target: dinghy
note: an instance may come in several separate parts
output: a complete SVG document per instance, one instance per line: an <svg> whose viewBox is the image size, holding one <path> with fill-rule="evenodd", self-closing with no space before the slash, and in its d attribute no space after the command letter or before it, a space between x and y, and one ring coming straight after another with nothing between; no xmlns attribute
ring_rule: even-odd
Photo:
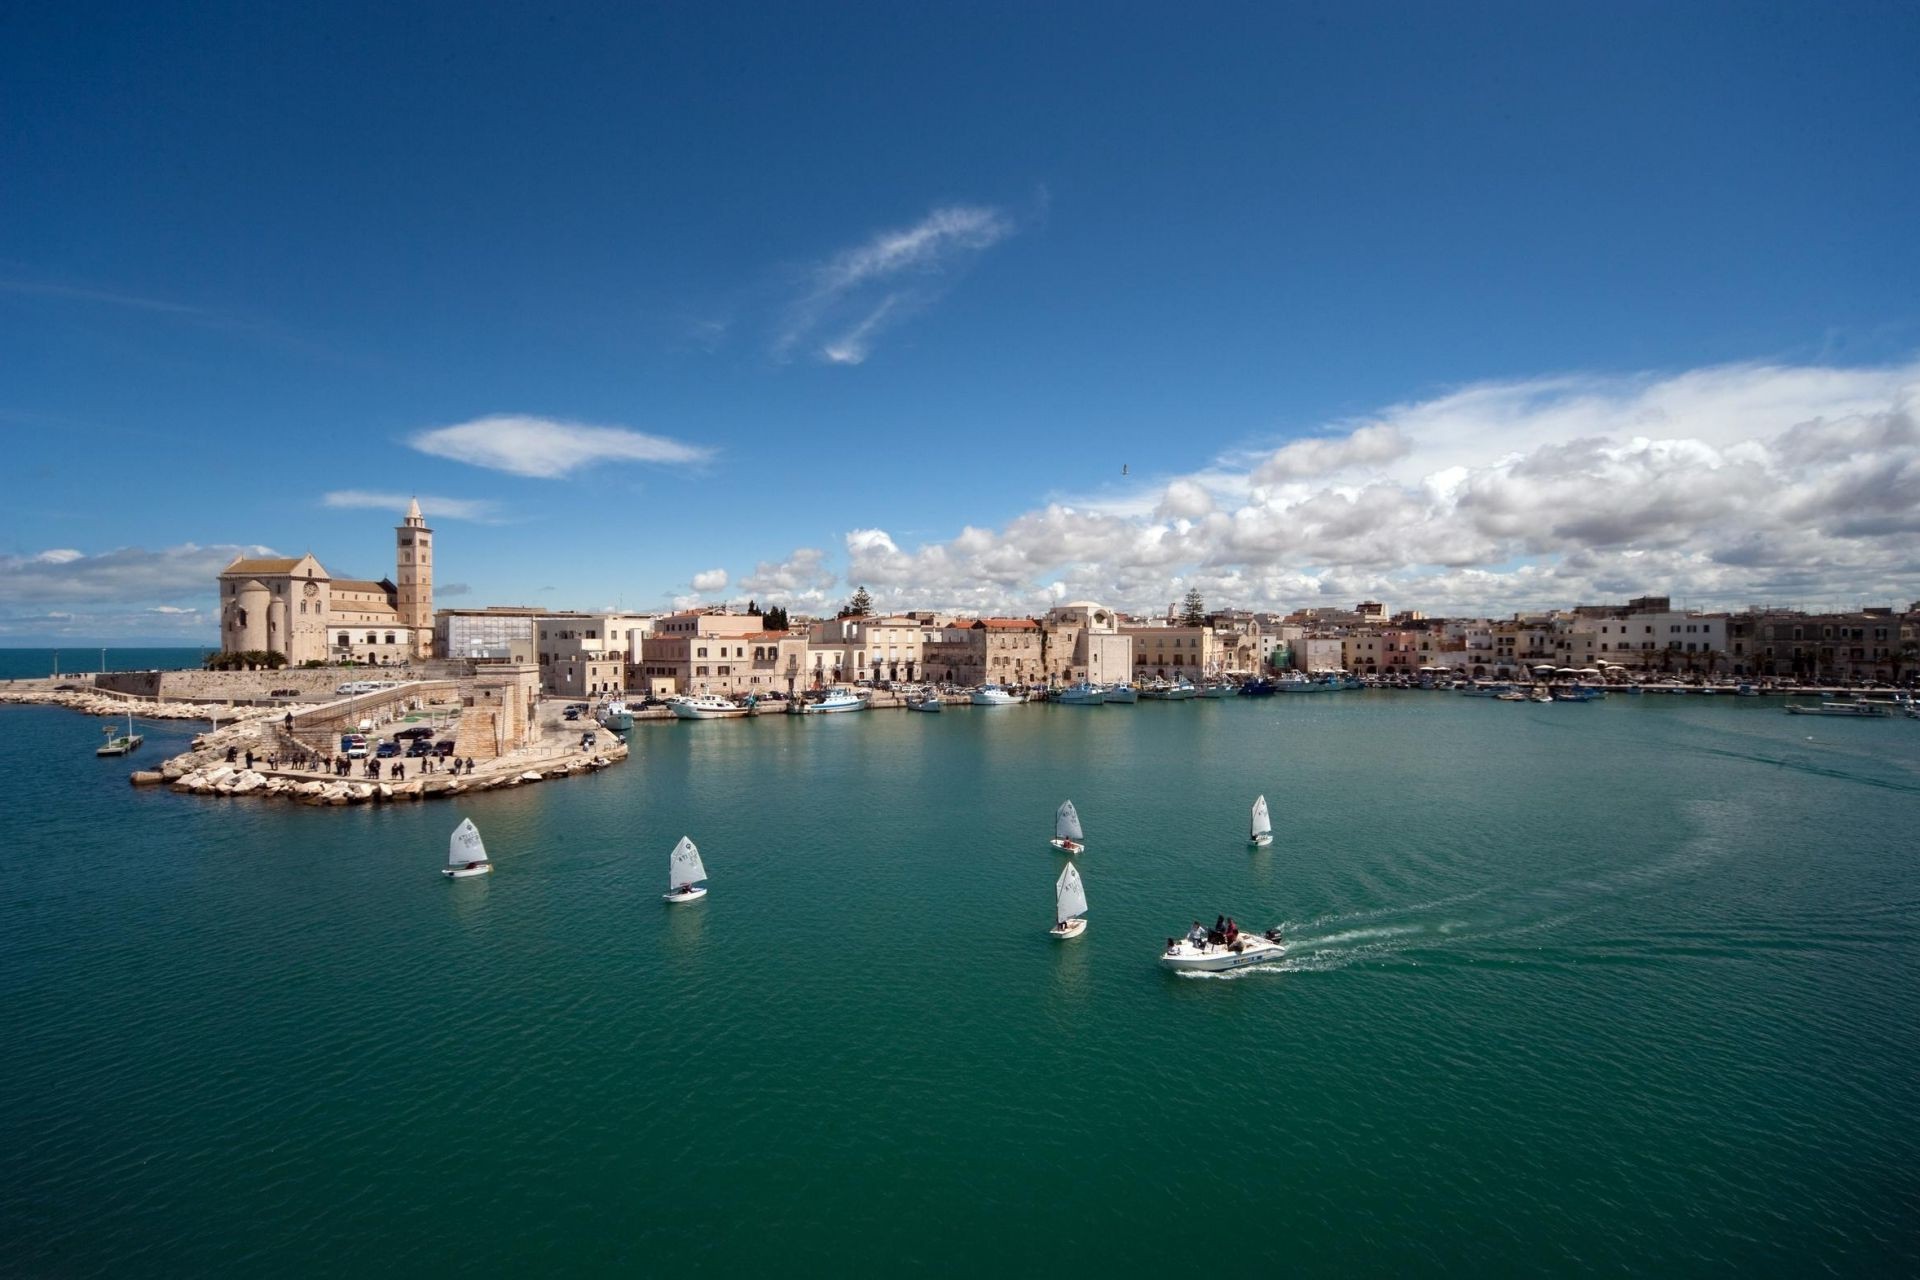
<svg viewBox="0 0 1920 1280"><path fill-rule="evenodd" d="M1085 931L1087 923L1083 917L1088 908L1083 885L1075 864L1067 863L1056 883L1056 923L1049 932L1057 939L1066 940L1078 937Z"/></svg>
<svg viewBox="0 0 1920 1280"><path fill-rule="evenodd" d="M470 819L463 819L450 838L448 863L442 873L449 878L465 878L489 874L493 868L477 828Z"/></svg>
<svg viewBox="0 0 1920 1280"><path fill-rule="evenodd" d="M1272 845L1272 830L1268 806L1265 796L1261 795L1256 798L1251 811L1250 844L1254 847L1263 848Z"/></svg>
<svg viewBox="0 0 1920 1280"><path fill-rule="evenodd" d="M1049 841L1052 846L1071 855L1084 852L1083 834L1078 816L1072 802L1068 799L1059 807L1056 817L1056 836Z"/></svg>
<svg viewBox="0 0 1920 1280"><path fill-rule="evenodd" d="M708 889L700 884L707 876L697 848L689 838L682 837L670 853L669 892L662 896L667 903L684 903L698 900L706 895Z"/></svg>

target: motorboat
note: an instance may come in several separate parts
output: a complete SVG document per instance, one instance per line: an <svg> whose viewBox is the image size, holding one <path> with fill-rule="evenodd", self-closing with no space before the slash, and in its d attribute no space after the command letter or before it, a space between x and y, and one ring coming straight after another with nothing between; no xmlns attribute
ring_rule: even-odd
<svg viewBox="0 0 1920 1280"><path fill-rule="evenodd" d="M1511 702L1528 701L1528 696L1516 689L1508 688L1494 695L1496 700Z"/></svg>
<svg viewBox="0 0 1920 1280"><path fill-rule="evenodd" d="M938 713L943 710L943 702L936 692L929 690L923 693L908 696L905 706L911 711Z"/></svg>
<svg viewBox="0 0 1920 1280"><path fill-rule="evenodd" d="M633 726L633 718L624 701L614 700L607 703L598 716L598 721L603 727L616 732L630 732Z"/></svg>
<svg viewBox="0 0 1920 1280"><path fill-rule="evenodd" d="M1018 705L1025 701L1025 696L1013 692L996 683L989 682L971 691L969 698L970 704L974 706L992 707Z"/></svg>
<svg viewBox="0 0 1920 1280"><path fill-rule="evenodd" d="M1232 970L1284 959L1285 947L1278 929L1270 929L1263 934L1239 933L1229 941L1220 933L1210 932L1201 940L1194 935L1170 939L1160 959L1162 966L1176 972L1214 972Z"/></svg>
<svg viewBox="0 0 1920 1280"><path fill-rule="evenodd" d="M1055 695L1053 700L1064 705L1103 705L1106 700L1106 690L1101 686L1086 680L1082 680L1061 690Z"/></svg>
<svg viewBox="0 0 1920 1280"><path fill-rule="evenodd" d="M1072 855L1085 851L1084 836L1076 810L1070 799L1062 803L1056 814L1056 835L1048 842L1055 848Z"/></svg>
<svg viewBox="0 0 1920 1280"><path fill-rule="evenodd" d="M844 687L835 687L816 697L802 703L800 709L802 714L822 714L863 711L869 708L868 699L852 689Z"/></svg>
<svg viewBox="0 0 1920 1280"><path fill-rule="evenodd" d="M1864 702L1835 700L1812 705L1798 704L1787 704L1784 709L1789 714L1860 718L1886 718L1892 714L1887 706Z"/></svg>
<svg viewBox="0 0 1920 1280"><path fill-rule="evenodd" d="M1139 692L1132 685L1124 683L1117 683L1106 687L1104 699L1105 703L1126 705L1136 703L1139 698Z"/></svg>
<svg viewBox="0 0 1920 1280"><path fill-rule="evenodd" d="M1175 701L1193 699L1199 692L1192 683L1183 677L1171 682L1157 681L1141 689L1140 696L1147 699Z"/></svg>
<svg viewBox="0 0 1920 1280"><path fill-rule="evenodd" d="M1528 700L1537 703L1550 703L1555 700L1553 694L1543 685L1536 685L1530 693L1526 695Z"/></svg>
<svg viewBox="0 0 1920 1280"><path fill-rule="evenodd" d="M1304 693L1329 691L1331 687L1323 680L1315 680L1305 673L1297 670L1289 670L1276 677L1273 682L1274 690L1279 693Z"/></svg>
<svg viewBox="0 0 1920 1280"><path fill-rule="evenodd" d="M689 903L703 898L709 890L701 883L708 878L698 850L690 838L683 836L671 851L669 862L669 890L662 899L669 904Z"/></svg>
<svg viewBox="0 0 1920 1280"><path fill-rule="evenodd" d="M1234 697L1239 695L1239 685L1223 678L1203 683L1197 694L1200 698L1213 699Z"/></svg>
<svg viewBox="0 0 1920 1280"><path fill-rule="evenodd" d="M1241 696L1256 697L1270 696L1277 692L1276 684L1272 679L1265 677L1257 677L1242 685L1239 692Z"/></svg>
<svg viewBox="0 0 1920 1280"><path fill-rule="evenodd" d="M1250 845L1257 848L1269 847L1273 842L1271 822L1268 805L1264 795L1259 795L1252 806L1250 828Z"/></svg>
<svg viewBox="0 0 1920 1280"><path fill-rule="evenodd" d="M1068 940L1080 936L1088 926L1084 916L1088 908L1084 887L1076 866L1069 862L1064 868L1056 883L1056 901L1055 922L1049 933L1058 940Z"/></svg>
<svg viewBox="0 0 1920 1280"><path fill-rule="evenodd" d="M474 877L491 873L493 868L477 828L471 819L463 819L450 836L448 863L442 874L453 879Z"/></svg>
<svg viewBox="0 0 1920 1280"><path fill-rule="evenodd" d="M714 692L694 695L684 695L668 700L668 706L675 716L682 719L701 720L742 717L748 714L749 708Z"/></svg>
<svg viewBox="0 0 1920 1280"><path fill-rule="evenodd" d="M1476 683L1467 685L1460 690L1460 696L1471 697L1492 698L1510 690L1511 686L1504 683Z"/></svg>
<svg viewBox="0 0 1920 1280"><path fill-rule="evenodd" d="M1561 687L1555 690L1552 696L1555 701L1572 702L1590 702L1605 699L1604 691L1592 686L1573 685Z"/></svg>

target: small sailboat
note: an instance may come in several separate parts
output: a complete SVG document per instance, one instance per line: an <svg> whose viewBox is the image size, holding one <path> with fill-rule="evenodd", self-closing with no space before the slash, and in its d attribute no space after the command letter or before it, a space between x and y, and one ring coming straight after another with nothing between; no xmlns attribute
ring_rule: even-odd
<svg viewBox="0 0 1920 1280"><path fill-rule="evenodd" d="M669 892L662 896L667 903L682 903L696 901L707 895L707 888L698 883L708 878L697 848L689 838L683 836L670 853L669 878Z"/></svg>
<svg viewBox="0 0 1920 1280"><path fill-rule="evenodd" d="M1272 830L1268 805L1263 794L1256 798L1251 810L1250 845L1259 848L1269 847L1272 843Z"/></svg>
<svg viewBox="0 0 1920 1280"><path fill-rule="evenodd" d="M1087 923L1083 916L1088 908L1083 884L1075 865L1068 862L1056 883L1056 921L1050 932L1056 939L1066 940L1078 937L1085 931Z"/></svg>
<svg viewBox="0 0 1920 1280"><path fill-rule="evenodd" d="M1085 848L1083 832L1077 812L1071 800L1067 800L1057 809L1056 822L1056 836L1049 841L1052 846L1071 855L1083 852Z"/></svg>
<svg viewBox="0 0 1920 1280"><path fill-rule="evenodd" d="M450 838L448 864L443 870L443 875L452 878L465 878L489 874L493 868L477 828L471 819L463 819Z"/></svg>

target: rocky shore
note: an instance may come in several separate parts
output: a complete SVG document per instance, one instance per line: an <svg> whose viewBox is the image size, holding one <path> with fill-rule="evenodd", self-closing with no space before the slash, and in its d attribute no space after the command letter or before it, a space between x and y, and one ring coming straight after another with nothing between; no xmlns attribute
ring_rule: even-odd
<svg viewBox="0 0 1920 1280"><path fill-rule="evenodd" d="M0 689L0 704L31 704L63 706L82 714L109 718L124 717L131 711L137 719L158 720L244 721L285 715L288 711L305 710L308 704L289 704L285 706L231 706L219 703L157 702L121 697L94 691L63 691L42 687L25 687Z"/></svg>

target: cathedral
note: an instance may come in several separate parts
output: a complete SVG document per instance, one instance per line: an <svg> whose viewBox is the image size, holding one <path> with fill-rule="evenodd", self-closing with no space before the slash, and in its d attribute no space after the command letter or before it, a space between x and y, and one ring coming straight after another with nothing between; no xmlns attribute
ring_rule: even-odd
<svg viewBox="0 0 1920 1280"><path fill-rule="evenodd" d="M433 636L432 597L432 536L416 500L410 503L403 523L396 527L395 578L376 581L332 577L310 553L296 558L237 558L218 574L222 652L279 651L293 666L312 661L354 661L373 664L391 664L430 656Z"/></svg>

